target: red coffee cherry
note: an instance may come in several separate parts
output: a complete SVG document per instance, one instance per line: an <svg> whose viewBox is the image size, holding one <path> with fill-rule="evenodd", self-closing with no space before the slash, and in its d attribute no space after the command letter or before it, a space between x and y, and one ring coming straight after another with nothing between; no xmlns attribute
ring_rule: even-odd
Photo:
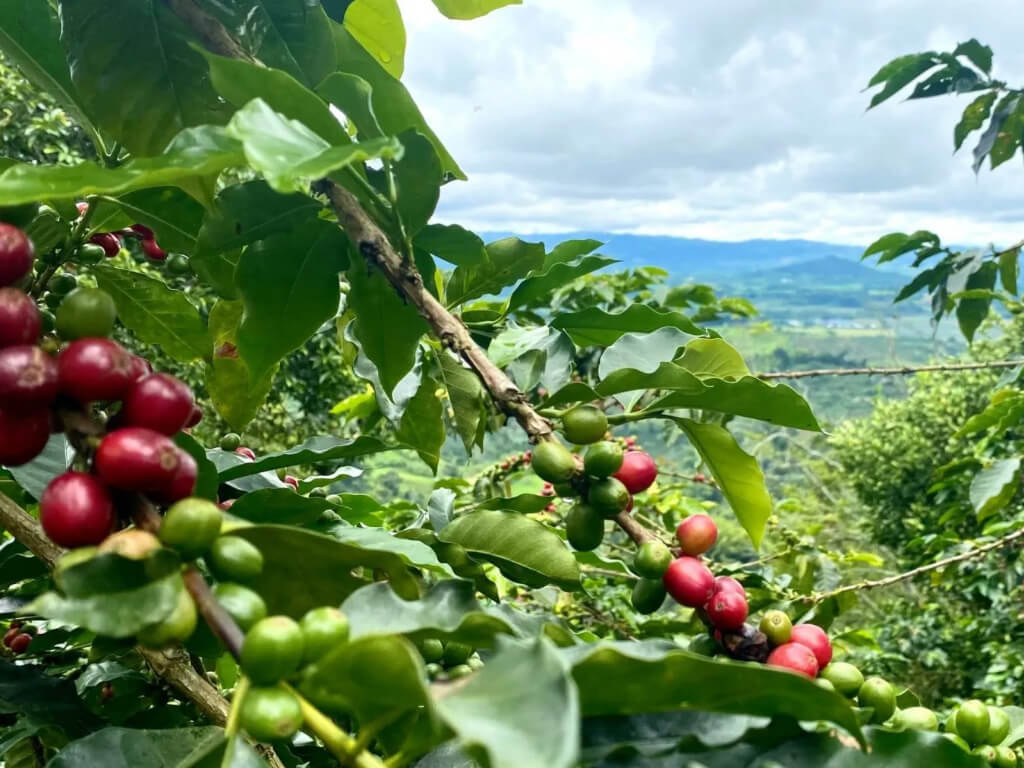
<svg viewBox="0 0 1024 768"><path fill-rule="evenodd" d="M291 475L285 475L283 478L283 482L291 486L297 490L299 486L299 482L297 478Z"/></svg>
<svg viewBox="0 0 1024 768"><path fill-rule="evenodd" d="M817 677L819 666L814 654L806 647L798 643L790 642L777 647L769 655L766 663L769 665L788 669L811 678Z"/></svg>
<svg viewBox="0 0 1024 768"><path fill-rule="evenodd" d="M706 610L713 625L717 628L724 631L734 631L742 627L748 615L748 605L744 596L732 590L725 590L719 592L715 592L707 603Z"/></svg>
<svg viewBox="0 0 1024 768"><path fill-rule="evenodd" d="M154 373L140 379L133 385L124 399L122 414L123 424L148 428L166 435L174 435L184 427L192 414L194 402L192 393L188 386L175 377L165 373Z"/></svg>
<svg viewBox="0 0 1024 768"><path fill-rule="evenodd" d="M708 551L714 545L718 535L718 527L709 516L704 514L696 514L685 519L677 526L676 535L684 554L696 556Z"/></svg>
<svg viewBox="0 0 1024 768"><path fill-rule="evenodd" d="M48 407L11 407L0 409L0 465L15 467L28 463L39 455L46 446L51 430L51 415Z"/></svg>
<svg viewBox="0 0 1024 768"><path fill-rule="evenodd" d="M728 576L721 576L716 578L713 592L716 593L723 591L733 591L741 595L745 598L746 594L745 589L740 582L733 578Z"/></svg>
<svg viewBox="0 0 1024 768"><path fill-rule="evenodd" d="M179 467L172 479L167 491L158 495L160 500L170 504L193 495L198 477L198 466L194 458L185 451L178 448Z"/></svg>
<svg viewBox="0 0 1024 768"><path fill-rule="evenodd" d="M631 494L639 493L650 487L654 482L658 473L657 467L652 457L643 451L631 451L624 454L621 467L613 476L625 485Z"/></svg>
<svg viewBox="0 0 1024 768"><path fill-rule="evenodd" d="M152 366L148 361L141 357L136 355L132 355L131 360L133 381L136 381L154 372L153 371Z"/></svg>
<svg viewBox="0 0 1024 768"><path fill-rule="evenodd" d="M144 240L153 240L155 236L154 232L149 228L142 224L138 223L131 225L130 230L138 234Z"/></svg>
<svg viewBox="0 0 1024 768"><path fill-rule="evenodd" d="M828 665L832 658L833 652L830 642L826 633L821 627L811 624L799 624L792 627L790 643L798 643L806 647L813 653L820 669Z"/></svg>
<svg viewBox="0 0 1024 768"><path fill-rule="evenodd" d="M70 548L99 545L110 533L115 523L114 505L110 493L101 481L95 476L79 472L68 472L52 480L40 499L40 517L43 528L49 538L59 546Z"/></svg>
<svg viewBox="0 0 1024 768"><path fill-rule="evenodd" d="M701 561L694 557L684 556L673 561L663 575L663 583L666 590L677 602L688 607L699 607L705 605L713 593L714 577L710 570Z"/></svg>
<svg viewBox="0 0 1024 768"><path fill-rule="evenodd" d="M31 270L35 254L35 249L31 240L21 229L6 223L0 223L0 286L13 285L23 279Z"/></svg>
<svg viewBox="0 0 1024 768"><path fill-rule="evenodd" d="M203 417L203 410L198 404L194 404L188 420L185 425L186 429L194 427L200 423Z"/></svg>
<svg viewBox="0 0 1024 768"><path fill-rule="evenodd" d="M124 427L108 434L99 445L95 458L95 468L101 479L110 486L123 490L157 494L170 493L176 475L182 465L181 452L167 436L143 427Z"/></svg>
<svg viewBox="0 0 1024 768"><path fill-rule="evenodd" d="M234 453L250 460L255 460L256 456L254 452L249 448L244 446L240 446L234 450Z"/></svg>
<svg viewBox="0 0 1024 768"><path fill-rule="evenodd" d="M8 287L0 288L0 348L34 343L39 337L42 329L42 322L38 307L33 299L19 289Z"/></svg>
<svg viewBox="0 0 1024 768"><path fill-rule="evenodd" d="M87 338L74 341L61 352L58 359L59 390L82 403L122 400L133 384L133 368L132 355L115 342L104 338Z"/></svg>
<svg viewBox="0 0 1024 768"><path fill-rule="evenodd" d="M58 369L56 361L39 347L28 345L17 345L0 350L0 405L11 406L31 406L48 405L56 398L58 387Z"/></svg>
<svg viewBox="0 0 1024 768"><path fill-rule="evenodd" d="M148 258L155 261L162 261L166 259L168 254L157 244L155 240L149 239L143 239L141 242L142 249Z"/></svg>
<svg viewBox="0 0 1024 768"><path fill-rule="evenodd" d="M19 634L21 634L20 630L20 626L15 626L12 624L5 634L3 638L3 645L10 648L11 641Z"/></svg>
<svg viewBox="0 0 1024 768"><path fill-rule="evenodd" d="M31 635L23 633L15 636L12 640L9 647L14 654L21 654L27 650L33 639Z"/></svg>
<svg viewBox="0 0 1024 768"><path fill-rule="evenodd" d="M90 237L90 242L99 245L103 248L106 258L113 258L117 256L121 249L121 242L117 235L113 233L96 233Z"/></svg>

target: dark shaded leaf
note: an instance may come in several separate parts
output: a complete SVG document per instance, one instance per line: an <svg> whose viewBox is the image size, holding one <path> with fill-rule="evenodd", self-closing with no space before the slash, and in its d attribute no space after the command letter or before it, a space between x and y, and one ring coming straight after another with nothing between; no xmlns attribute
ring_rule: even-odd
<svg viewBox="0 0 1024 768"><path fill-rule="evenodd" d="M486 245L486 260L479 264L458 266L451 275L446 286L446 299L449 306L456 306L488 294L497 294L542 266L544 259L544 247L542 243L529 243L516 238L507 238Z"/></svg>
<svg viewBox="0 0 1024 768"><path fill-rule="evenodd" d="M487 259L487 254L483 241L480 237L458 225L429 224L414 236L415 245L448 262L460 266L467 266L479 264Z"/></svg>
<svg viewBox="0 0 1024 768"><path fill-rule="evenodd" d="M263 455L252 461L230 454L225 455L231 465L221 469L220 478L222 482L281 468L354 458L393 449L376 438L364 436L348 440L326 436L317 436L285 451Z"/></svg>

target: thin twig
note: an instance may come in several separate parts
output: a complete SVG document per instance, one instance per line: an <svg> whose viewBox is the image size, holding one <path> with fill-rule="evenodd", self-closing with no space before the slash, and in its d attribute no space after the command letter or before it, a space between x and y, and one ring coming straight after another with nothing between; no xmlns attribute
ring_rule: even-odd
<svg viewBox="0 0 1024 768"><path fill-rule="evenodd" d="M770 372L757 374L758 378L766 380L779 379L794 379L825 376L882 375L908 375L922 372L945 371L960 371L989 369L1010 368L1018 366L1024 366L1024 360L1003 360L973 363L938 364L915 366L892 367L888 368L880 367L821 369L801 371Z"/></svg>

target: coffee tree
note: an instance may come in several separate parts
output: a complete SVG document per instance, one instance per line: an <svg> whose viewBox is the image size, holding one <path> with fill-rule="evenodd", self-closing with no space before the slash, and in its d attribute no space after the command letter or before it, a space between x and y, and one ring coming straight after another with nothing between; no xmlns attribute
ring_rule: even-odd
<svg viewBox="0 0 1024 768"><path fill-rule="evenodd" d="M1012 746L1024 736L1024 712L972 700L940 717L905 690L833 656L846 646L827 629L856 593L815 584L813 543L797 542L772 566L716 558L720 524L659 478L660 465L625 428L648 420L667 425L693 448L702 467L684 483L714 488L756 549L774 520L763 474L727 428L735 417L820 432L810 406L791 388L759 379L708 323L721 313L750 314L749 304L687 289L659 299L644 294L651 281L595 282L594 273L615 264L589 239L546 246L514 238L487 243L462 226L431 222L443 186L466 178L401 83L404 32L395 2L128 0L1 1L0 46L27 77L57 100L90 138L101 163L52 166L3 161L0 178L0 511L6 652L0 666L5 762L10 765L436 766L757 765L1018 765ZM373 435L317 436L276 453L253 450L239 437L267 399L283 359L332 322L351 370L371 388L346 399L341 409ZM471 453L508 425L519 428L520 450L473 478L440 478L428 499L384 499L344 492L345 461L398 450L435 470L449 432ZM607 619L590 595L611 585L625 587L645 639ZM208 399L200 403L175 371L154 370L132 343L159 348L162 358L201 371ZM445 16L467 20L509 4L506 0L434 0ZM236 432L204 446L195 428L213 411ZM591 624L566 620L566 604L590 607ZM216 300L202 312L185 289L198 287Z"/></svg>

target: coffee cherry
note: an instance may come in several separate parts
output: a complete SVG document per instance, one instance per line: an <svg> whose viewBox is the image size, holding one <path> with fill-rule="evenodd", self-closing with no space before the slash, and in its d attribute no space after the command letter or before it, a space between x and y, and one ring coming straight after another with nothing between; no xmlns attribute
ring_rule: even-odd
<svg viewBox="0 0 1024 768"><path fill-rule="evenodd" d="M82 403L98 401L114 401L122 399L131 387L133 380L133 367L132 356L116 343L106 338L88 338L74 341L63 350L58 358L58 375L60 391Z"/></svg>
<svg viewBox="0 0 1024 768"><path fill-rule="evenodd" d="M134 233L139 236L143 240L155 240L155 235L152 229L147 226L140 223L130 225L128 234Z"/></svg>
<svg viewBox="0 0 1024 768"><path fill-rule="evenodd" d="M759 630L764 633L768 640L773 646L777 646L785 644L790 641L792 625L790 619L787 614L779 610L772 610L765 613L759 625Z"/></svg>
<svg viewBox="0 0 1024 768"><path fill-rule="evenodd" d="M165 503L173 503L192 496L195 490L199 472L198 465L194 458L185 451L179 448L178 452L179 466L172 479L168 489L156 494L159 500Z"/></svg>
<svg viewBox="0 0 1024 768"><path fill-rule="evenodd" d="M155 261L162 261L166 259L168 255L156 242L155 240L149 239L145 239L141 241L142 250L148 258Z"/></svg>
<svg viewBox="0 0 1024 768"><path fill-rule="evenodd" d="M978 746L971 750L971 754L978 756L986 762L990 764L994 764L997 758L997 752L993 746L984 744Z"/></svg>
<svg viewBox="0 0 1024 768"><path fill-rule="evenodd" d="M64 273L51 278L47 286L49 291L60 296L66 296L74 290L77 286L77 280L72 274Z"/></svg>
<svg viewBox="0 0 1024 768"><path fill-rule="evenodd" d="M136 355L131 355L131 373L133 382L138 380L154 372L152 367L148 361L141 357Z"/></svg>
<svg viewBox="0 0 1024 768"><path fill-rule="evenodd" d="M153 373L135 382L125 397L121 413L124 425L143 427L171 436L184 428L191 414L194 403L193 395L189 387L174 376L162 373Z"/></svg>
<svg viewBox="0 0 1024 768"><path fill-rule="evenodd" d="M181 452L169 438L155 431L140 427L125 427L114 431L105 436L96 451L95 468L101 479L110 486L123 490L158 494L169 491L182 462Z"/></svg>
<svg viewBox="0 0 1024 768"><path fill-rule="evenodd" d="M605 478L610 476L620 469L624 455L622 447L618 442L604 441L593 444L587 451L584 460L584 470L590 477Z"/></svg>
<svg viewBox="0 0 1024 768"><path fill-rule="evenodd" d="M98 233L91 236L90 243L101 246L103 250L103 255L108 258L114 258L120 253L121 247L121 242L117 235L110 233ZM82 251L80 248L79 254L81 257Z"/></svg>
<svg viewBox="0 0 1024 768"><path fill-rule="evenodd" d="M21 654L27 650L33 639L31 635L24 633L15 636L10 643L9 647L14 654Z"/></svg>
<svg viewBox="0 0 1024 768"><path fill-rule="evenodd" d="M697 558L685 556L673 561L668 567L663 576L663 583L667 592L678 602L684 606L697 608L705 605L712 595L714 584L714 577L710 570Z"/></svg>
<svg viewBox="0 0 1024 768"><path fill-rule="evenodd" d="M224 451L234 451L241 446L241 437L236 433L231 432L226 434L221 437L219 445L220 449Z"/></svg>
<svg viewBox="0 0 1024 768"><path fill-rule="evenodd" d="M36 250L31 240L21 229L6 223L0 223L0 286L14 285L31 272Z"/></svg>
<svg viewBox="0 0 1024 768"><path fill-rule="evenodd" d="M205 557L206 563L217 578L223 580L245 582L250 581L260 574L263 568L263 556L260 550L242 537L226 535L216 539Z"/></svg>
<svg viewBox="0 0 1024 768"><path fill-rule="evenodd" d="M0 465L16 467L30 462L42 452L49 440L51 427L51 415L49 409L45 407L26 408L14 406L9 408L0 408Z"/></svg>
<svg viewBox="0 0 1024 768"><path fill-rule="evenodd" d="M481 658L477 655L473 655L467 660L466 664L474 671L478 671L483 668L485 664Z"/></svg>
<svg viewBox="0 0 1024 768"><path fill-rule="evenodd" d="M185 429L191 429L200 423L203 417L203 410L198 404L194 404L188 419L185 425Z"/></svg>
<svg viewBox="0 0 1024 768"><path fill-rule="evenodd" d="M197 612L195 604L187 590L182 587L178 593L176 604L169 615L163 620L140 631L137 636L139 643L148 648L158 649L173 645L182 643L190 637L197 627Z"/></svg>
<svg viewBox="0 0 1024 768"><path fill-rule="evenodd" d="M634 562L633 570L639 575L651 579L661 579L665 571L671 563L673 558L672 554L668 547L659 540L650 540L643 543L638 550Z"/></svg>
<svg viewBox="0 0 1024 768"><path fill-rule="evenodd" d="M990 721L986 742L991 745L999 745L1005 740L1009 733L1011 726L1010 720L1007 714L1002 708L993 706L988 706Z"/></svg>
<svg viewBox="0 0 1024 768"><path fill-rule="evenodd" d="M299 479L291 475L286 475L281 479L284 483L291 486L297 490L299 486Z"/></svg>
<svg viewBox="0 0 1024 768"><path fill-rule="evenodd" d="M713 590L714 592L727 591L734 591L746 597L746 592L742 584L732 577L728 576L721 576L716 578Z"/></svg>
<svg viewBox="0 0 1024 768"><path fill-rule="evenodd" d="M153 534L147 531L132 528L119 531L107 537L97 548L97 554L112 553L128 559L137 560L144 560L161 548L160 540Z"/></svg>
<svg viewBox="0 0 1024 768"><path fill-rule="evenodd" d="M884 679L879 677L868 677L861 686L857 699L859 706L866 708L870 707L873 711L871 722L877 724L884 723L896 712L896 692L892 685ZM987 711L985 729L987 732Z"/></svg>
<svg viewBox="0 0 1024 768"><path fill-rule="evenodd" d="M254 686L248 691L242 703L239 720L241 726L254 741L269 742L290 739L302 725L303 717L300 705L295 696L279 686L269 687Z"/></svg>
<svg viewBox="0 0 1024 768"><path fill-rule="evenodd" d="M189 274L191 271L190 260L186 255L178 253L172 255L168 258L166 266L169 273L173 275L182 276Z"/></svg>
<svg viewBox="0 0 1024 768"><path fill-rule="evenodd" d="M102 542L112 530L115 520L114 506L109 492L100 480L91 475L79 472L68 472L53 479L43 493L40 500L40 518L43 529L49 538L60 546L71 549L96 545Z"/></svg>
<svg viewBox="0 0 1024 768"><path fill-rule="evenodd" d="M814 624L800 624L793 627L791 633L791 642L802 644L813 652L820 668L827 666L832 659L833 651L827 635L823 629Z"/></svg>
<svg viewBox="0 0 1024 768"><path fill-rule="evenodd" d="M447 677L451 680L462 678L472 674L473 668L467 664L459 664L454 666L453 666L447 670Z"/></svg>
<svg viewBox="0 0 1024 768"><path fill-rule="evenodd" d="M893 717L893 725L897 728L907 730L938 731L938 719L933 711L925 707L917 706L898 710Z"/></svg>
<svg viewBox="0 0 1024 768"><path fill-rule="evenodd" d="M303 635L299 624L287 616L273 616L261 620L254 625L245 636L239 660L241 668L258 685L269 685L290 677L299 669L304 654Z"/></svg>
<svg viewBox="0 0 1024 768"><path fill-rule="evenodd" d="M748 605L746 599L736 592L728 590L714 593L705 607L709 618L715 627L724 631L735 631L742 627L748 615Z"/></svg>
<svg viewBox="0 0 1024 768"><path fill-rule="evenodd" d="M554 441L545 441L537 445L533 452L532 467L535 473L542 479L552 483L568 481L576 472L576 464L570 451L561 443Z"/></svg>
<svg viewBox="0 0 1024 768"><path fill-rule="evenodd" d="M813 653L804 646L796 643L787 643L774 649L769 655L766 663L771 666L788 669L811 678L817 677L818 665Z"/></svg>
<svg viewBox="0 0 1024 768"><path fill-rule="evenodd" d="M570 410L562 418L563 433L568 441L578 445L591 444L603 439L608 429L608 421L604 412L592 405L581 405Z"/></svg>
<svg viewBox="0 0 1024 768"><path fill-rule="evenodd" d="M704 514L696 514L685 519L677 526L676 535L684 554L696 556L702 554L710 549L717 540L718 532L717 526L711 518Z"/></svg>
<svg viewBox="0 0 1024 768"><path fill-rule="evenodd" d="M244 631L248 631L255 624L267 616L267 608L265 602L259 594L252 590L241 585L229 582L223 582L214 586L212 591L218 602Z"/></svg>
<svg viewBox="0 0 1024 768"><path fill-rule="evenodd" d="M349 634L349 622L344 613L333 607L325 606L312 609L303 616L300 622L303 638L303 664L310 664L319 660L332 650L347 641Z"/></svg>
<svg viewBox="0 0 1024 768"><path fill-rule="evenodd" d="M28 345L20 345L0 349L0 406L47 406L56 398L58 386L58 370L56 361L39 347Z"/></svg>
<svg viewBox="0 0 1024 768"><path fill-rule="evenodd" d="M441 640L434 638L426 638L417 643L418 650L426 663L434 663L438 662L443 658L444 650L444 645Z"/></svg>
<svg viewBox="0 0 1024 768"><path fill-rule="evenodd" d="M628 507L630 500L630 494L625 485L613 477L608 477L591 483L588 491L587 500L592 507L606 518L613 518Z"/></svg>
<svg viewBox="0 0 1024 768"><path fill-rule="evenodd" d="M159 532L160 540L167 546L179 551L185 559L192 559L207 551L219 534L223 520L222 512L212 501L192 497L176 502L166 513Z"/></svg>
<svg viewBox="0 0 1024 768"><path fill-rule="evenodd" d="M864 676L857 667L845 662L831 662L821 670L821 677L830 680L837 691L848 697L856 696L864 682Z"/></svg>
<svg viewBox="0 0 1024 768"><path fill-rule="evenodd" d="M42 325L39 310L34 300L22 291L12 287L2 287L0 291L0 348L35 343L41 333Z"/></svg>
<svg viewBox="0 0 1024 768"><path fill-rule="evenodd" d="M10 648L11 642L17 635L21 634L20 628L12 625L5 634L3 638L3 646Z"/></svg>
<svg viewBox="0 0 1024 768"><path fill-rule="evenodd" d="M48 310L40 310L39 314L41 325L41 332L44 334L50 334L55 330L56 324L55 315Z"/></svg>
<svg viewBox="0 0 1024 768"><path fill-rule="evenodd" d="M1007 746L995 746L996 755L995 760L992 764L997 768L1018 768L1019 762L1016 754L1013 749Z"/></svg>
<svg viewBox="0 0 1024 768"><path fill-rule="evenodd" d="M76 261L87 265L100 263L104 257L111 256L108 252L106 247L102 245L90 242L81 245L76 254ZM118 252L115 252L111 255L116 256Z"/></svg>
<svg viewBox="0 0 1024 768"><path fill-rule="evenodd" d="M235 454L241 456L250 460L255 460L256 456L254 452L249 448L244 446L240 446L233 450Z"/></svg>
<svg viewBox="0 0 1024 768"><path fill-rule="evenodd" d="M835 687L829 680L819 677L814 681L818 687L822 688L831 692L835 692Z"/></svg>
<svg viewBox="0 0 1024 768"><path fill-rule="evenodd" d="M654 482L658 474L657 467L652 457L643 451L630 451L624 455L622 465L613 476L624 484L631 494L636 494L648 489Z"/></svg>
<svg viewBox="0 0 1024 768"><path fill-rule="evenodd" d="M574 549L581 551L591 551L600 545L603 539L605 531L605 520L603 516L587 504L580 503L574 506L566 516L565 522L567 539Z"/></svg>
<svg viewBox="0 0 1024 768"><path fill-rule="evenodd" d="M446 645L443 660L446 665L451 666L465 663L473 653L473 647L465 643L454 641L449 641Z"/></svg>
<svg viewBox="0 0 1024 768"><path fill-rule="evenodd" d="M60 303L56 313L56 326L58 334L64 339L71 340L86 338L99 338L108 337L113 331L117 316L117 310L114 300L107 292L97 288L79 287L64 297Z"/></svg>
<svg viewBox="0 0 1024 768"><path fill-rule="evenodd" d="M55 310L59 307L63 300L63 296L50 292L49 292L42 299L45 305L51 310Z"/></svg>

